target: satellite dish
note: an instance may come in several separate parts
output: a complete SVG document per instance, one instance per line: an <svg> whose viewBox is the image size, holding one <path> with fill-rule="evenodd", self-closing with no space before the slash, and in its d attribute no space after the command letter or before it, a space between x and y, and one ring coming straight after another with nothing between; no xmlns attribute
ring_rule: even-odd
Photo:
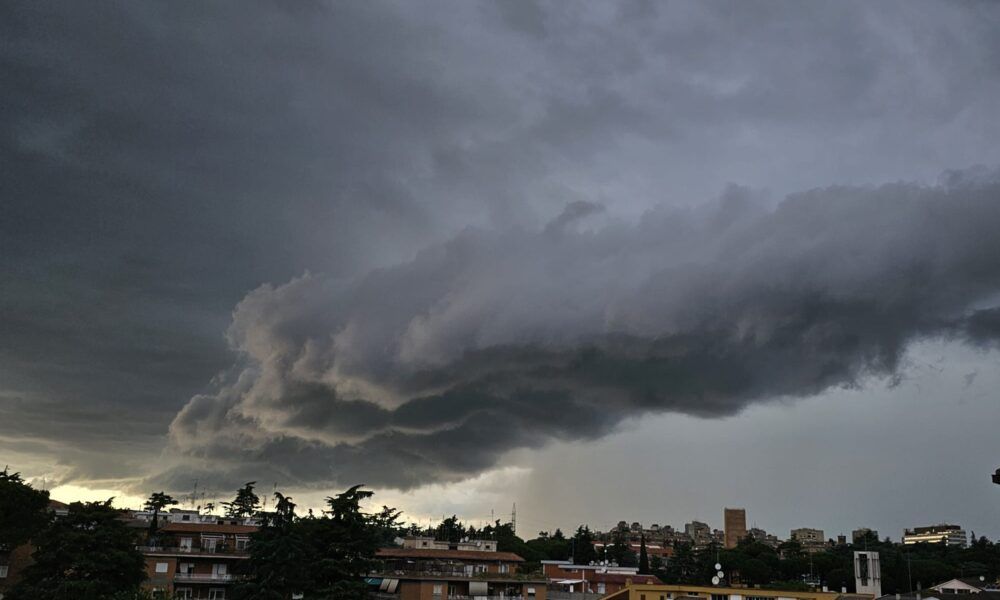
<svg viewBox="0 0 1000 600"><path fill-rule="evenodd" d="M720 579L724 578L724 572L720 570L717 573L717 577Z"/></svg>
<svg viewBox="0 0 1000 600"><path fill-rule="evenodd" d="M722 566L720 563L716 563L715 565L715 569L718 571L721 570Z"/></svg>
<svg viewBox="0 0 1000 600"><path fill-rule="evenodd" d="M715 576L712 579L712 583L713 585L717 585L721 582L720 581L719 577Z"/></svg>

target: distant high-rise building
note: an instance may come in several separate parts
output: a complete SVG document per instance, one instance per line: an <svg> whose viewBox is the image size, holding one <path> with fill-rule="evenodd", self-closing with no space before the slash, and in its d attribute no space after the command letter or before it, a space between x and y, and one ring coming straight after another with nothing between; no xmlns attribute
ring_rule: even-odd
<svg viewBox="0 0 1000 600"><path fill-rule="evenodd" d="M876 541L879 539L879 535L878 531L865 527L852 530L852 543L856 545L862 545L866 539L870 539Z"/></svg>
<svg viewBox="0 0 1000 600"><path fill-rule="evenodd" d="M879 552L858 551L854 551L854 565L856 584L855 588L857 594L866 594L870 595L874 598L878 598L882 596L881 585Z"/></svg>
<svg viewBox="0 0 1000 600"><path fill-rule="evenodd" d="M906 529L902 540L904 544L909 545L921 543L942 543L950 546L963 547L967 546L967 534L959 525L940 524L938 525L920 527L916 527L912 529Z"/></svg>
<svg viewBox="0 0 1000 600"><path fill-rule="evenodd" d="M790 534L790 538L799 542L803 550L808 553L813 553L821 551L826 548L826 539L822 530L811 528L800 528L791 530Z"/></svg>
<svg viewBox="0 0 1000 600"><path fill-rule="evenodd" d="M747 534L746 519L746 511L742 508L724 508L724 533L725 531L724 546L728 549L735 548L741 540L745 538Z"/></svg>

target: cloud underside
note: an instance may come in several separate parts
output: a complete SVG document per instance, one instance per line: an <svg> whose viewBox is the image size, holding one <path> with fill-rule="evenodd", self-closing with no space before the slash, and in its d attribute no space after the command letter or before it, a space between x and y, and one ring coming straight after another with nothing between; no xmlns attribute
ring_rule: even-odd
<svg viewBox="0 0 1000 600"><path fill-rule="evenodd" d="M406 489L428 483L466 478L493 467L511 450L540 447L554 440L587 440L606 435L628 418L656 412L676 412L709 418L735 414L754 402L815 395L831 387L860 385L870 377L900 377L902 356L909 342L937 336L990 346L1000 335L1000 183L999 173L980 169L946 174L938 185L892 184L875 187L833 187L792 195L775 207L762 206L749 191L731 186L715 205L691 210L652 210L635 223L617 220L597 205L573 205L543 228L470 228L403 263L348 279L308 274L279 286L264 286L247 295L236 309L227 337L238 358L210 392L193 397L170 425L171 450L186 466L157 476L159 482L186 481L192 469L235 470L233 477L260 472L286 485L306 486L356 482Z"/></svg>

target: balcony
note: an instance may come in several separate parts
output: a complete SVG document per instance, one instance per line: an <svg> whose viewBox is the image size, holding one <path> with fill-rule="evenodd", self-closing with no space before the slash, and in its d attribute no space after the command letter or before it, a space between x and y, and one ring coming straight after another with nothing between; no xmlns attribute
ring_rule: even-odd
<svg viewBox="0 0 1000 600"><path fill-rule="evenodd" d="M406 579L436 579L484 581L546 581L543 573L520 573L512 571L508 572L469 572L463 569L396 569L389 567L370 573L371 577Z"/></svg>
<svg viewBox="0 0 1000 600"><path fill-rule="evenodd" d="M435 595L430 597L434 600L524 600L524 596L516 596L512 595L502 596L497 595L483 596L455 595ZM381 592L369 592L367 597L376 600L400 600L400 595Z"/></svg>
<svg viewBox="0 0 1000 600"><path fill-rule="evenodd" d="M178 583L229 583L236 580L237 576L230 574L198 573L176 573L173 580Z"/></svg>
<svg viewBox="0 0 1000 600"><path fill-rule="evenodd" d="M154 554L175 555L196 556L201 555L208 556L245 558L249 555L249 551L244 548L236 548L232 546L200 547L176 546L136 546L137 550L144 554Z"/></svg>

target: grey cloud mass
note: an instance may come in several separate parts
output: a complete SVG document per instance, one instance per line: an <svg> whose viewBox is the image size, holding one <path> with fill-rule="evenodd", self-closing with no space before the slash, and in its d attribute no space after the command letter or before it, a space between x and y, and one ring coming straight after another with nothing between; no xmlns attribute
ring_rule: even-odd
<svg viewBox="0 0 1000 600"><path fill-rule="evenodd" d="M0 15L0 455L16 457L23 472L53 481L142 488L152 479L187 490L197 471L309 486L353 478L405 488L429 480L454 481L489 468L510 450L605 436L630 417L667 410L711 417L734 414L749 403L905 375L899 353L917 338L943 337L990 349L1000 333L996 273L996 165L1000 165L1000 7L991 2L544 2L314 2L301 3L5 2Z"/></svg>
<svg viewBox="0 0 1000 600"><path fill-rule="evenodd" d="M707 417L734 414L753 401L817 394L832 386L857 385L868 377L896 376L907 343L936 336L989 345L1000 339L994 326L1000 307L1000 170L948 174L940 185L889 184L875 187L831 187L792 195L773 209L757 206L742 189L730 188L719 203L694 210L653 210L633 224L613 220L588 225L586 218L596 210L575 205L539 230L468 228L447 242L424 249L414 260L349 279L306 275L279 286L265 286L249 294L236 309L228 339L245 364L216 394L195 396L172 423L170 436L178 451L220 462L275 464L300 482L365 480L381 486L410 487L428 481L461 479L496 465L503 452L557 440L588 439L608 433L625 417L666 410ZM324 455L318 463L300 464L300 453Z"/></svg>

